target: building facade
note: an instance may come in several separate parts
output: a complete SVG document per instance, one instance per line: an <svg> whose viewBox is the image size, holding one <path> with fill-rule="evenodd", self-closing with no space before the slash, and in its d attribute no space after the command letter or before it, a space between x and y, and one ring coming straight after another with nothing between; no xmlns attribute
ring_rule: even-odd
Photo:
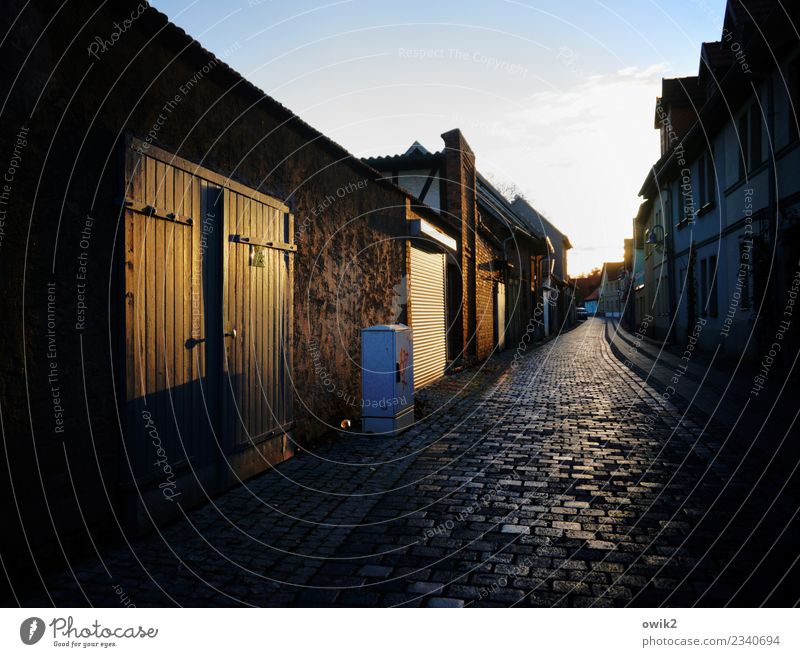
<svg viewBox="0 0 800 657"><path fill-rule="evenodd" d="M628 282L624 262L604 262L602 268L601 281L598 294L598 300L597 315L606 317L617 318L622 317L625 307Z"/></svg>
<svg viewBox="0 0 800 657"><path fill-rule="evenodd" d="M792 308L798 280L800 192L797 105L800 95L800 49L785 12L796 20L799 7L764 1L746 9L740 2L728 2L720 42L702 44L698 76L665 80L656 106L655 125L661 132L662 155L647 176L640 194L646 199L634 225L644 244L644 309L636 312L654 315L653 337L684 343L690 338L703 347L759 361L776 343L797 345L797 321L793 321ZM791 349L775 349L777 362Z"/></svg>

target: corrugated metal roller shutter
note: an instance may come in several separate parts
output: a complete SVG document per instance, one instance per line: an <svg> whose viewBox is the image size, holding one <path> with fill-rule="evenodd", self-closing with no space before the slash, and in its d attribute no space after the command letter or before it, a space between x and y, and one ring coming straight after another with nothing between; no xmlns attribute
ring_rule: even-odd
<svg viewBox="0 0 800 657"><path fill-rule="evenodd" d="M411 246L411 290L414 361L414 388L419 388L435 380L443 375L446 367L446 318L445 295L445 254L429 252Z"/></svg>

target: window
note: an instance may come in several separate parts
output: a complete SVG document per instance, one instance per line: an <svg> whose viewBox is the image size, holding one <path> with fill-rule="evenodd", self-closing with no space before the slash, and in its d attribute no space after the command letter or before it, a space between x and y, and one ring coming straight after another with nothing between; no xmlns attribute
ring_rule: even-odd
<svg viewBox="0 0 800 657"><path fill-rule="evenodd" d="M697 298L698 315L705 316L707 311L708 273L708 263L707 259L703 259L700 264L700 280L699 291Z"/></svg>
<svg viewBox="0 0 800 657"><path fill-rule="evenodd" d="M679 278L677 282L679 287L678 291L678 295L679 299L686 300L688 308L688 289L687 272L686 268L681 267L680 270Z"/></svg>
<svg viewBox="0 0 800 657"><path fill-rule="evenodd" d="M646 241L647 237L652 233L656 226L663 226L661 203L659 205L656 209L654 215L654 219L651 226L647 228L644 236L645 244L645 253L648 257L652 255L656 252L656 245L652 244L647 244ZM661 232L656 230L655 235L660 236Z"/></svg>
<svg viewBox="0 0 800 657"><path fill-rule="evenodd" d="M738 120L739 158L739 179L743 178L751 171L762 163L762 144L763 137L761 108L756 101Z"/></svg>
<svg viewBox="0 0 800 657"><path fill-rule="evenodd" d="M740 287L740 302L739 306L741 310L749 310L750 308L751 265L752 247L750 243L740 241L739 248L739 261L740 265L737 274L737 280L736 284Z"/></svg>
<svg viewBox="0 0 800 657"><path fill-rule="evenodd" d="M701 209L714 204L716 197L716 179L714 150L712 146L711 150L703 155L698 162L699 181L698 188Z"/></svg>
<svg viewBox="0 0 800 657"><path fill-rule="evenodd" d="M762 163L762 131L761 127L762 121L760 106L755 102L751 107L750 112L750 132L749 155L749 168L753 169Z"/></svg>
<svg viewBox="0 0 800 657"><path fill-rule="evenodd" d="M717 262L717 256L710 256L709 261L709 284L710 288L708 294L708 313L710 317L714 318L718 316L717 280L718 279Z"/></svg>
<svg viewBox="0 0 800 657"><path fill-rule="evenodd" d="M707 187L706 174L707 176L706 161L709 155L703 154L698 162L698 192L701 210L708 202L707 193Z"/></svg>
<svg viewBox="0 0 800 657"><path fill-rule="evenodd" d="M747 169L748 137L748 116L746 112L739 118L738 129L738 138L739 142L738 146L739 154L738 162L739 166L739 179L746 177Z"/></svg>
<svg viewBox="0 0 800 657"><path fill-rule="evenodd" d="M716 199L716 194L717 182L715 166L716 160L713 145L710 150L706 155L705 159L706 171L705 181L706 187L706 198L705 202L713 205Z"/></svg>
<svg viewBox="0 0 800 657"><path fill-rule="evenodd" d="M800 122L800 58L797 58L790 64L787 77L788 93L788 124L790 141L797 140L799 135L798 128L798 122Z"/></svg>

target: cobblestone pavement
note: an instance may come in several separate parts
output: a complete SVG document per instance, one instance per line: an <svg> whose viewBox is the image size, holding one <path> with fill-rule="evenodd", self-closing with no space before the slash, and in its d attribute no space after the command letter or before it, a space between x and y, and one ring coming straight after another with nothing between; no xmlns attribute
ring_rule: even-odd
<svg viewBox="0 0 800 657"><path fill-rule="evenodd" d="M26 600L25 604L118 605L125 595L134 605L231 605L596 606L783 605L796 603L796 503L787 497L787 475L774 476L769 452L748 450L747 444L666 396L623 365L609 344L607 324L595 318L518 359L513 348L481 369L451 376L421 394L426 418L398 439L344 437L251 480L133 546L100 549L101 556L50 582L50 599Z"/></svg>

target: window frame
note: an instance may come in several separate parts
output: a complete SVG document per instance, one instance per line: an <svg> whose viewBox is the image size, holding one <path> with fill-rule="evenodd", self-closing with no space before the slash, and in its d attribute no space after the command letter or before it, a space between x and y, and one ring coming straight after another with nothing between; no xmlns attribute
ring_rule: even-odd
<svg viewBox="0 0 800 657"><path fill-rule="evenodd" d="M709 271L709 286L707 299L708 317L713 318L718 317L719 308L718 301L718 260L716 255L711 255L708 259L709 263L708 267Z"/></svg>
<svg viewBox="0 0 800 657"><path fill-rule="evenodd" d="M787 75L787 80L788 88L787 99L788 103L787 108L787 115L789 144L796 142L800 137L800 95L800 54L789 64Z"/></svg>
<svg viewBox="0 0 800 657"><path fill-rule="evenodd" d="M705 258L700 261L700 279L698 287L697 303L698 305L698 316L704 317L707 316L708 283L708 259Z"/></svg>

